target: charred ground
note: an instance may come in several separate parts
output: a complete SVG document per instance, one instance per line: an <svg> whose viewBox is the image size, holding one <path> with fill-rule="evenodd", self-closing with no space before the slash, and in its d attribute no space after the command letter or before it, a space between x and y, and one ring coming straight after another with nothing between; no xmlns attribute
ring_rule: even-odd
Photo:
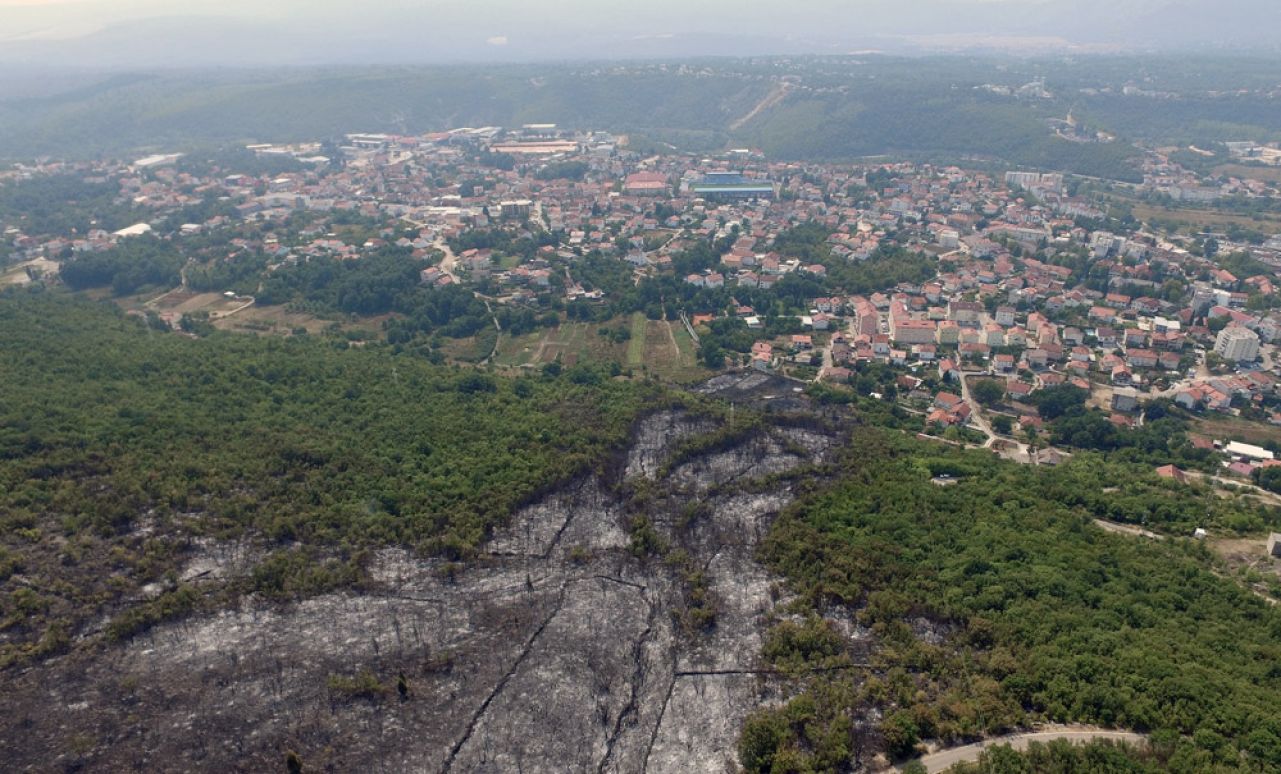
<svg viewBox="0 0 1281 774"><path fill-rule="evenodd" d="M3 705L17 768L272 770L293 750L308 768L341 770L506 771L622 771L737 770L735 747L743 719L755 708L786 698L782 679L759 662L762 637L786 593L754 557L771 519L822 471L841 438L840 424L812 409L784 383L752 376L715 382L704 389L731 397L741 408L730 418L677 409L654 412L638 421L628 446L599 471L577 477L517 512L473 560L457 562L390 548L371 553L365 581L291 603L247 595L228 607L157 625L123 642L82 649L8 672ZM248 539L232 543L208 541L185 554L182 576L197 585L252 572L261 549Z"/></svg>

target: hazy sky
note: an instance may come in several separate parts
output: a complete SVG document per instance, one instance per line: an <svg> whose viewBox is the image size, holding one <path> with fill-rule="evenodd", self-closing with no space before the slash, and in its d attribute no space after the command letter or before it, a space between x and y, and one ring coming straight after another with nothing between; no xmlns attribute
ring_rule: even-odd
<svg viewBox="0 0 1281 774"><path fill-rule="evenodd" d="M218 64L546 59L574 59L620 56L821 52L834 53L861 49L912 50L982 46L1032 51L1075 47L1081 50L1136 49L1185 47L1277 47L1281 20L1281 0L777 0L646 0L639 2L605 0L216 0L0 0L0 59L38 61L51 57L74 64Z"/></svg>

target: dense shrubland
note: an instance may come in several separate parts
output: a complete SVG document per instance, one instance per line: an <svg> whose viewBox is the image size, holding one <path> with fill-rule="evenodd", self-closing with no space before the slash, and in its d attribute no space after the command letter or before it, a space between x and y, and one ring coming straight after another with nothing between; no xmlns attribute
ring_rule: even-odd
<svg viewBox="0 0 1281 774"><path fill-rule="evenodd" d="M1235 518L1208 491L1163 487L1151 476L1088 454L1054 472L996 462L986 454L928 445L877 429L858 429L835 486L798 504L777 521L765 544L762 557L792 583L801 620L780 622L766 639L765 663L797 676L803 689L789 704L754 714L745 727L739 748L749 771L842 770L866 741L853 720L873 709L884 714L877 728L884 748L896 756L910 755L919 739L964 740L1044 721L1093 723L1151 732L1164 746L1162 765L1176 771L1273 770L1281 766L1281 666L1281 613L1231 581L1217 576L1210 551L1193 541L1150 542L1104 533L1089 523L1096 517L1140 519L1178 530L1195 520ZM819 613L853 618L874 641L865 669ZM931 487L929 479L942 471L961 478L955 486ZM1277 523L1275 510L1243 517ZM997 767L989 761L981 771L1040 770Z"/></svg>
<svg viewBox="0 0 1281 774"><path fill-rule="evenodd" d="M0 660L62 648L88 617L106 612L123 616L109 632L122 637L196 604L173 576L194 539L257 540L269 555L242 590L294 597L359 582L369 547L401 545L432 555L466 558L517 506L574 475L600 465L626 439L638 410L663 398L660 389L645 383L612 380L581 365L558 377L497 378L484 372L444 368L380 347L339 350L320 340L265 338L219 334L200 339L156 331L110 307L44 293L10 292L0 298L0 506ZM168 584L169 593L136 609L118 603L152 580Z"/></svg>

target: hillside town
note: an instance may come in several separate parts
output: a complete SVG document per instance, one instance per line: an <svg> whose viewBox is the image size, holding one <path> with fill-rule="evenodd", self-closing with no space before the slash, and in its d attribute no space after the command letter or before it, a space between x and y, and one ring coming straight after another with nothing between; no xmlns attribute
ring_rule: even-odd
<svg viewBox="0 0 1281 774"><path fill-rule="evenodd" d="M128 771L971 774L1258 774L1281 771L1281 41L1278 0L1177 0L745 4L282 2L264 4L0 0L0 537L0 773Z"/></svg>
<svg viewBox="0 0 1281 774"><path fill-rule="evenodd" d="M165 153L127 162L59 163L19 166L3 175L11 181L63 175L118 187L118 200L140 219L111 229L93 223L62 233L29 233L20 217L2 222L9 254L8 284L53 280L63 264L140 239L158 239L193 265L261 257L268 276L320 259L354 263L387 251L425 266L416 274L421 288L463 286L490 304L556 315L610 302L610 292L584 265L608 261L637 288L667 277L661 308L649 317L679 318L710 366L755 369L810 383L850 386L921 415L928 433L957 428L952 437L993 446L1026 459L1036 455L1045 420L1035 408L1037 391L1075 385L1120 430L1141 426L1151 403L1281 425L1274 345L1281 336L1281 300L1274 275L1281 264L1281 235L1205 231L1191 234L1160 230L1118 211L1104 186L1058 174L1027 171L989 172L923 164L825 165L773 162L748 148L707 157L633 150L624 136L531 124L518 129L468 128L420 136L349 134L341 142L250 145L236 156L257 171ZM1184 201L1276 196L1271 183L1234 177L1212 183L1154 151L1147 155L1139 195ZM1231 463L1245 476L1271 461L1272 452L1254 446ZM255 303L253 294L226 289L228 315ZM976 401L969 388L980 379L989 398ZM525 239L537 249L511 251L511 238ZM183 314L169 311L160 318L178 328ZM915 266L910 278L894 267Z"/></svg>

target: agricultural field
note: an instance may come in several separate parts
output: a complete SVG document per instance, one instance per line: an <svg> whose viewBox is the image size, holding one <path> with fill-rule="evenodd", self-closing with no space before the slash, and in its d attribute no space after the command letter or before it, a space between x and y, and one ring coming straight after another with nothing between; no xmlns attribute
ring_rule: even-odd
<svg viewBox="0 0 1281 774"><path fill-rule="evenodd" d="M626 318L619 318L609 323L564 323L558 327L517 336L502 335L494 361L497 366L508 368L535 368L559 360L566 367L582 362L616 362L627 368L646 371L666 380L686 382L705 376L707 372L698 364L696 347L679 322L649 320L638 313ZM626 341L616 341L600 332L620 329L628 330L629 336Z"/></svg>
<svg viewBox="0 0 1281 774"><path fill-rule="evenodd" d="M627 367L632 368L638 368L644 365L646 358L646 345L648 321L644 313L636 312L631 316L630 325L630 338L628 342L627 355Z"/></svg>

